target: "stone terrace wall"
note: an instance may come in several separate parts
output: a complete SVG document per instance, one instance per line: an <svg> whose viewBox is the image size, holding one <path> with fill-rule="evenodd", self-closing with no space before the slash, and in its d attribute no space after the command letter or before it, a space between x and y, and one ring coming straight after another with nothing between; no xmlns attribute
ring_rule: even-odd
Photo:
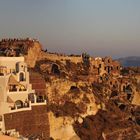
<svg viewBox="0 0 140 140"><path fill-rule="evenodd" d="M6 130L15 129L22 135L25 136L29 136L34 134L35 135L39 135L41 138L42 136L42 140L48 140L50 135L50 128L49 124L48 113L46 105L42 106L33 106L31 111L25 111L13 113L6 114L4 115L5 123Z"/></svg>
<svg viewBox="0 0 140 140"><path fill-rule="evenodd" d="M63 62L64 61L69 60L74 63L78 63L82 62L82 57L80 56L73 56L63 55L51 53L53 54L50 53L47 53L42 51L38 56L38 60L42 60L45 59L50 60L56 62L54 61L59 61Z"/></svg>
<svg viewBox="0 0 140 140"><path fill-rule="evenodd" d="M30 72L30 82L32 85L32 89L34 89L36 93L40 94L41 95L46 95L46 83L42 76L38 73L36 72Z"/></svg>

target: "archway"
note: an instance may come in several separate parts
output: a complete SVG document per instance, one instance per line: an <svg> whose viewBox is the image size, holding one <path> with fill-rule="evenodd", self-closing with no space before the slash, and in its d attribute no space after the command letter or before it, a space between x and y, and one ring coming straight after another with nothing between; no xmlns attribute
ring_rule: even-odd
<svg viewBox="0 0 140 140"><path fill-rule="evenodd" d="M131 92L133 91L131 85L127 85L125 89L125 92L129 93L133 93Z"/></svg>
<svg viewBox="0 0 140 140"><path fill-rule="evenodd" d="M51 71L53 74L60 75L60 71L58 67L58 65L54 64L53 63Z"/></svg>
<svg viewBox="0 0 140 140"><path fill-rule="evenodd" d="M17 108L18 109L23 107L23 102L21 100L17 100L15 103L15 104Z"/></svg>
<svg viewBox="0 0 140 140"><path fill-rule="evenodd" d="M4 74L2 73L0 73L0 76L4 76Z"/></svg>
<svg viewBox="0 0 140 140"><path fill-rule="evenodd" d="M112 98L118 96L118 91L114 91L116 90L112 91L111 96L110 94L110 98Z"/></svg>
<svg viewBox="0 0 140 140"><path fill-rule="evenodd" d="M38 95L37 98L37 102L44 102L44 96L40 95Z"/></svg>
<svg viewBox="0 0 140 140"><path fill-rule="evenodd" d="M131 85L127 85L125 89L125 91L127 94L127 99L130 100L131 100L133 90L132 89Z"/></svg>
<svg viewBox="0 0 140 140"><path fill-rule="evenodd" d="M32 102L30 103L34 103L35 102L34 93L30 93L28 96L28 100Z"/></svg>

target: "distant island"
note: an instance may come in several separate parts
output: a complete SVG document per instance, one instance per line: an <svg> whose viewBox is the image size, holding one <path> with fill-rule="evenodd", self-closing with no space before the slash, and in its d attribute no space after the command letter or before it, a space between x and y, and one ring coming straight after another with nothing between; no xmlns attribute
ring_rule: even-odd
<svg viewBox="0 0 140 140"><path fill-rule="evenodd" d="M128 57L124 57L117 59L123 66L127 67L136 66L134 67L140 66L140 56L130 56Z"/></svg>

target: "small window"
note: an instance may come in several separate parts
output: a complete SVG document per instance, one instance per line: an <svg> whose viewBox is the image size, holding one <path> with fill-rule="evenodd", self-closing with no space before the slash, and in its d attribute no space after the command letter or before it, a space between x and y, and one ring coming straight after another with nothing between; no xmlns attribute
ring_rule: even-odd
<svg viewBox="0 0 140 140"><path fill-rule="evenodd" d="M24 75L24 73L20 73L19 77L19 81L24 81L25 80Z"/></svg>
<svg viewBox="0 0 140 140"><path fill-rule="evenodd" d="M101 66L103 65L99 64L99 68L101 68Z"/></svg>
<svg viewBox="0 0 140 140"><path fill-rule="evenodd" d="M0 114L0 121L2 121L2 116Z"/></svg>
<svg viewBox="0 0 140 140"><path fill-rule="evenodd" d="M0 76L4 76L4 74L2 73L0 73Z"/></svg>

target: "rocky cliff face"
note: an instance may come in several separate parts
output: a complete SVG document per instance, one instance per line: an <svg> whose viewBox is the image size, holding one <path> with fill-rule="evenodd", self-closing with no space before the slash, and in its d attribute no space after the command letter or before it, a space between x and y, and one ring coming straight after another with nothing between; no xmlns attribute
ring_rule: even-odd
<svg viewBox="0 0 140 140"><path fill-rule="evenodd" d="M139 99L140 94L139 83L139 79L140 74L130 73L124 73L124 69L120 72L121 67L118 62L114 61L109 57L101 58L94 58L84 54L80 56L68 56L60 54L55 54L47 52L41 51L41 45L35 43L27 52L25 56L27 64L31 70L41 74L44 79L46 83L46 88L45 92L48 100L47 106L49 113L48 112L50 127L50 136L55 140L104 140L111 140L125 139L136 140L140 139L140 113L139 115L140 107L140 103Z"/></svg>
<svg viewBox="0 0 140 140"><path fill-rule="evenodd" d="M96 105L94 96L90 90L91 89L87 89L87 91L83 91L85 90L81 89L85 87L85 83L77 83L70 81L62 79L56 79L58 80L53 80L50 84L46 84L47 86L47 92L49 103L48 107L50 110L49 121L50 119L50 134L54 139L69 140L74 138L78 140L79 139L73 128L73 125L75 121L79 121L77 122L81 123L83 122L83 118L89 115L94 114L98 111L97 105Z"/></svg>
<svg viewBox="0 0 140 140"><path fill-rule="evenodd" d="M50 127L50 135L53 139L68 140L80 139L83 140L100 140L104 139L106 140L111 139L115 140L122 139L139 139L139 131L140 133L139 120L140 116L138 113L140 103L138 98L140 95L140 90L137 88L139 83L139 78L134 74L132 75L128 74L124 76L119 74L119 63L113 61L109 58L99 59L90 58L90 63L87 65L82 57L83 56L66 56L58 54L54 54L46 52L41 51L39 54L35 64L34 70L38 72L43 76L46 81L46 92L48 99L48 108L50 111L49 115Z"/></svg>
<svg viewBox="0 0 140 140"><path fill-rule="evenodd" d="M25 60L29 67L34 67L39 55L41 52L41 48L42 48L40 43L39 42L39 41L33 39L27 38L25 39L2 39L0 42L0 56L11 57L15 57L24 56L25 58Z"/></svg>
<svg viewBox="0 0 140 140"><path fill-rule="evenodd" d="M39 56L41 51L41 47L40 43L36 42L34 42L32 46L32 47L29 48L27 55L25 55L25 60L28 66L33 68L35 65L38 58L38 54Z"/></svg>

